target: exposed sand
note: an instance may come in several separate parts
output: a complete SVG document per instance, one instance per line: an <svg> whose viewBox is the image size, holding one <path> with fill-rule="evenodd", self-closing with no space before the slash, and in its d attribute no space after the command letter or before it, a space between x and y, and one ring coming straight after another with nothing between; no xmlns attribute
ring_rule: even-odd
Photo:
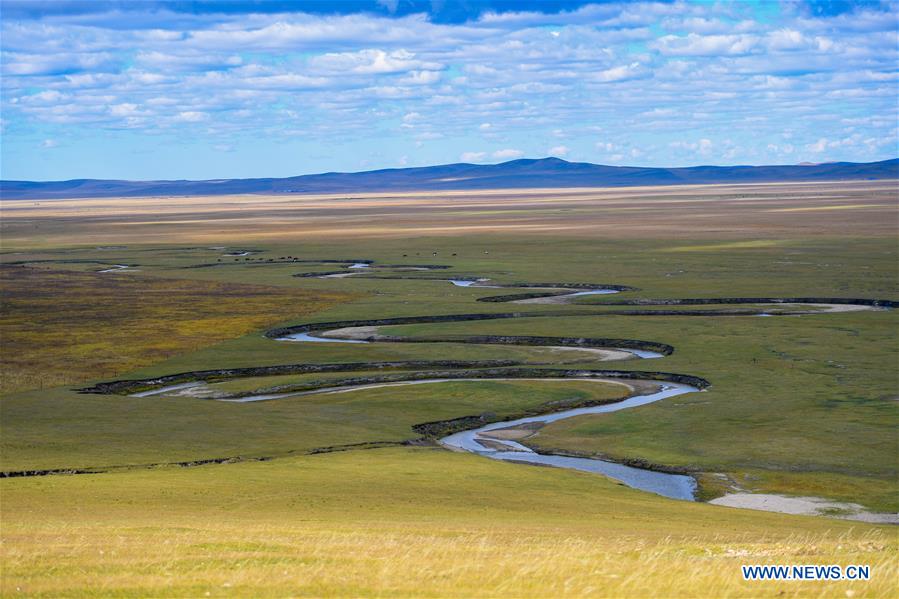
<svg viewBox="0 0 899 599"><path fill-rule="evenodd" d="M364 274L360 272L347 272L345 273L339 273L319 276L318 278L344 278L360 274Z"/></svg>
<svg viewBox="0 0 899 599"><path fill-rule="evenodd" d="M362 326L358 327L347 327L331 330L321 332L317 332L317 336L327 338L359 340L365 340L377 336L378 330L378 326Z"/></svg>
<svg viewBox="0 0 899 599"><path fill-rule="evenodd" d="M560 295L523 299L521 300L516 300L509 303L520 304L567 304L571 298L571 294L576 292L572 291L571 293Z"/></svg>
<svg viewBox="0 0 899 599"><path fill-rule="evenodd" d="M710 504L737 508L776 512L799 515L824 516L874 523L899 524L899 514L868 512L859 504L834 502L819 497L791 497L773 494L733 493L709 501Z"/></svg>
<svg viewBox="0 0 899 599"><path fill-rule="evenodd" d="M545 425L540 422L535 422L520 426L494 430L481 433L481 437L503 440L520 440L531 436L537 431Z"/></svg>
<svg viewBox="0 0 899 599"><path fill-rule="evenodd" d="M598 361L610 361L625 360L635 358L634 354L626 351L620 350L590 348L572 347L553 346L545 348L554 352L558 351L575 352L580 352L589 353L598 356Z"/></svg>
<svg viewBox="0 0 899 599"><path fill-rule="evenodd" d="M821 310L807 311L799 312L804 314L827 313L833 313L850 312L876 310L883 309L872 306L852 304L825 304L821 303L807 304L788 304L784 303L775 305L780 306L784 306L792 308L798 308L803 305L808 306L813 306L821 308Z"/></svg>

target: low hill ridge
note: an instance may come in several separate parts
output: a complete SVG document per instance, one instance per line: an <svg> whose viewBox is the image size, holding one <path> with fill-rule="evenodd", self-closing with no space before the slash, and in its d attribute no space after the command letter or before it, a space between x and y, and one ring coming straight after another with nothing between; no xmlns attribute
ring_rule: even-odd
<svg viewBox="0 0 899 599"><path fill-rule="evenodd" d="M250 193L340 193L537 188L641 186L687 184L710 184L899 179L899 159L867 163L837 162L814 164L758 166L704 166L669 168L615 166L568 161L557 158L519 159L492 165L457 163L424 167L384 169L353 173L335 172L280 178L139 181L86 179L46 182L0 180L0 198L7 200L120 197L245 194Z"/></svg>

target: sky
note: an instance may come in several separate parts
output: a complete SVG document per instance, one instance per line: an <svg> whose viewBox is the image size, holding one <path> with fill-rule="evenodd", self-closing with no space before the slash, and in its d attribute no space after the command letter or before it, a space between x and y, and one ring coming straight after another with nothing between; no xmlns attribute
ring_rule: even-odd
<svg viewBox="0 0 899 599"><path fill-rule="evenodd" d="M78 178L150 179L278 177L329 171L354 171L462 162L483 163L552 156L574 161L633 166L680 166L884 160L897 157L897 96L899 77L899 3L886 1L728 2L623 2L446 0L192 1L83 1L0 0L0 178L51 181Z"/></svg>

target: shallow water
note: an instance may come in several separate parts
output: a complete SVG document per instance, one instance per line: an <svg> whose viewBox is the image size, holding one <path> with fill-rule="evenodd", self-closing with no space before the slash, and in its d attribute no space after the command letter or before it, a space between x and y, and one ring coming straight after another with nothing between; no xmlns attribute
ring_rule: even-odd
<svg viewBox="0 0 899 599"><path fill-rule="evenodd" d="M695 387L679 384L667 383L657 392L636 396L611 404L568 410L551 414L489 424L479 428L454 434L441 439L440 443L448 447L471 452L493 459L549 465L583 471L599 473L619 481L630 487L658 494L669 498L693 501L696 487L696 481L690 476L664 473L635 468L603 460L540 454L515 441L489 439L491 444L500 444L507 449L495 449L480 442L482 433L519 426L530 423L546 423L581 415L613 412L636 407L678 395L700 391Z"/></svg>
<svg viewBox="0 0 899 599"><path fill-rule="evenodd" d="M662 358L666 356L661 353L647 350L631 349L626 349L626 351L640 358L645 359L653 359Z"/></svg>
<svg viewBox="0 0 899 599"><path fill-rule="evenodd" d="M98 271L99 273L116 272L122 270L130 269L128 265L125 265L117 264L110 267L110 268Z"/></svg>
<svg viewBox="0 0 899 599"><path fill-rule="evenodd" d="M277 340L281 341L304 342L320 342L343 343L368 343L368 341L363 340L336 338L330 338L313 336L307 333L297 333L278 338Z"/></svg>
<svg viewBox="0 0 899 599"><path fill-rule="evenodd" d="M138 393L130 394L130 397L136 397L141 398L170 392L200 386L206 383L203 381L194 381L190 382L158 388Z"/></svg>
<svg viewBox="0 0 899 599"><path fill-rule="evenodd" d="M593 290L590 290L572 293L565 296L566 297L572 297L594 295L599 295L612 294L619 293L619 291L610 289L597 289Z"/></svg>
<svg viewBox="0 0 899 599"><path fill-rule="evenodd" d="M483 288L500 288L496 286L484 285L482 283L490 279L482 278L475 280L470 280L448 279L449 282L456 286L462 287L466 287L475 286Z"/></svg>

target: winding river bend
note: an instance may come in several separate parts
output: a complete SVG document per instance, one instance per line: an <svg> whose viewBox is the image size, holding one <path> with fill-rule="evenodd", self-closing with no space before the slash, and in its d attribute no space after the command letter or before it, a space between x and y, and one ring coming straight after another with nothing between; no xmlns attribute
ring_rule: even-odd
<svg viewBox="0 0 899 599"><path fill-rule="evenodd" d="M614 403L562 411L544 415L488 424L481 427L456 433L440 439L440 444L452 449L466 451L490 458L504 461L552 466L602 474L634 488L681 500L693 500L697 482L690 476L653 471L599 459L541 454L514 440L495 436L496 434L535 425L540 426L563 419L582 415L614 412L644 405L682 394L701 391L697 387L681 384L663 384L656 392L634 395L624 400Z"/></svg>
<svg viewBox="0 0 899 599"><path fill-rule="evenodd" d="M341 363L331 364L308 363L185 372L150 379L108 381L86 388L82 392L148 397L173 393L190 395L208 383L244 378L291 374L361 372L361 376L296 384L289 388L212 396L207 399L228 402L272 401L312 394L343 393L378 387L476 380L583 380L629 385L633 393L624 400L530 415L502 422L486 422L474 416L412 426L415 431L449 449L469 452L488 458L511 462L553 466L605 475L634 488L679 500L693 500L697 485L691 476L639 468L600 459L542 454L526 446L527 437L548 423L581 415L609 413L638 407L683 394L702 391L712 383L694 375L654 371L564 368L551 364L506 360L450 361L410 361ZM335 343L461 343L533 347L591 352L597 361L663 358L676 349L660 342L628 339L494 335L404 337L378 334L377 328L384 326L524 318L638 316L715 317L746 316L780 316L899 307L899 302L889 300L809 297L745 298L635 299L602 302L603 311L587 312L588 304L577 309L432 315L300 324L266 331L265 337L280 342ZM296 274L301 277L341 277L353 274L355 279L422 279L472 289L518 288L517 294L480 296L474 301L487 302L564 304L579 297L638 291L630 286L591 283L496 283L484 277L454 276L442 279L417 275L375 275L377 268L401 270L443 270L451 267L440 265L376 265L373 260L290 260L294 263L340 264L344 270ZM747 309L650 309L645 307L755 305Z"/></svg>

